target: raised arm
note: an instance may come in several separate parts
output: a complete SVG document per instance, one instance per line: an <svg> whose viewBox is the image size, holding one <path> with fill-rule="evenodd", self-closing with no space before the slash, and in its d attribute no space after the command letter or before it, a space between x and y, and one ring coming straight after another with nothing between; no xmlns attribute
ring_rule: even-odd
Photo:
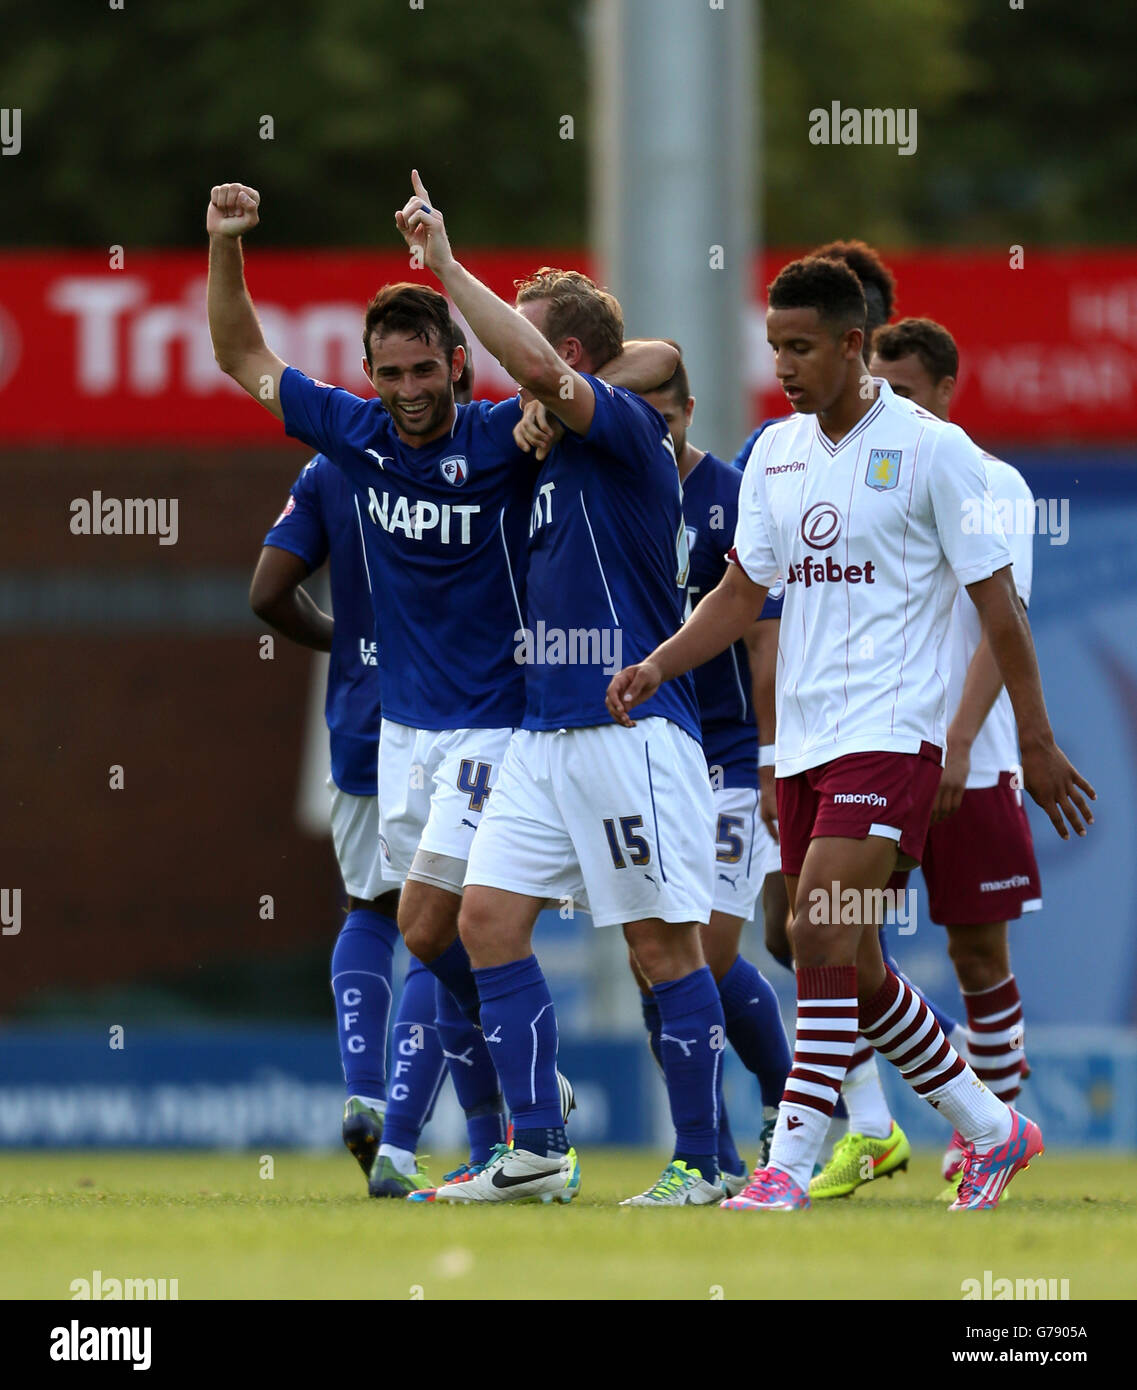
<svg viewBox="0 0 1137 1390"><path fill-rule="evenodd" d="M221 369L278 419L284 420L279 397L280 376L287 365L268 348L244 281L241 236L258 225L260 196L255 190L239 184L226 184L213 187L207 214L207 231L210 243L207 300L209 326L216 360Z"/></svg>
<svg viewBox="0 0 1137 1390"><path fill-rule="evenodd" d="M983 629L1012 703L1018 727L1025 787L1032 797L1047 814L1062 839L1070 838L1063 815L1079 836L1086 834L1085 825L1093 823L1093 816L1081 792L1096 800L1094 789L1073 767L1056 745L1046 710L1035 651L1025 610L1014 587L1011 567L1007 565L988 578L968 585L967 590L978 611Z"/></svg>
<svg viewBox="0 0 1137 1390"><path fill-rule="evenodd" d="M681 628L639 664L624 668L612 678L606 696L606 705L613 719L626 727L635 727L629 711L650 697L664 681L674 678L706 662L743 637L757 618L768 592L767 587L753 583L739 565L731 563L718 586L702 598Z"/></svg>
<svg viewBox="0 0 1137 1390"><path fill-rule="evenodd" d="M656 390L673 376L680 359L680 353L669 343L662 340L626 340L618 355L596 371L595 375L612 384L641 395Z"/></svg>
<svg viewBox="0 0 1137 1390"><path fill-rule="evenodd" d="M590 383L560 356L535 326L467 271L453 256L441 213L432 204L417 171L412 171L413 196L396 215L396 225L410 248L421 251L424 263L438 278L475 335L515 381L549 409L573 432L584 434L591 423L595 403ZM630 367L637 380L652 376L666 364L660 358L644 370L637 361L634 353ZM665 378L637 389L649 390Z"/></svg>
<svg viewBox="0 0 1137 1390"><path fill-rule="evenodd" d="M597 377L638 394L644 394L656 389L672 377L679 360L678 351L664 340L628 340L623 345L622 351L595 373ZM543 461L565 431L557 413L538 398L525 401L523 413L513 432L514 440L523 452L533 451L538 461Z"/></svg>

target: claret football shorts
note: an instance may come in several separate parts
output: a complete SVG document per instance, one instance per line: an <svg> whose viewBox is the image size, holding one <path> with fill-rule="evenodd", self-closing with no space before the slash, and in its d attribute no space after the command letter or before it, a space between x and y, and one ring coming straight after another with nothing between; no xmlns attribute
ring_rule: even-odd
<svg viewBox="0 0 1137 1390"><path fill-rule="evenodd" d="M1014 920L1041 907L1040 877L1021 791L1014 786L1012 772L1004 771L995 787L967 789L956 813L931 826L921 866L929 896L929 916L937 925L975 925Z"/></svg>
<svg viewBox="0 0 1137 1390"><path fill-rule="evenodd" d="M776 779L782 872L799 876L812 837L842 837L862 840L871 834L895 840L899 848L898 868L909 868L921 861L942 769L941 749L925 741L918 753L872 752L849 754L790 777Z"/></svg>

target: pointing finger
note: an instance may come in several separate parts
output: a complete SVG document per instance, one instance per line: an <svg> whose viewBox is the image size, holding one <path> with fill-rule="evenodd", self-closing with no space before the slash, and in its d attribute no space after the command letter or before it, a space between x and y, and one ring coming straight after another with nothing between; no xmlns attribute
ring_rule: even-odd
<svg viewBox="0 0 1137 1390"><path fill-rule="evenodd" d="M421 197L423 201L429 205L431 200L425 186L422 181L417 169L412 169L412 185L416 194Z"/></svg>

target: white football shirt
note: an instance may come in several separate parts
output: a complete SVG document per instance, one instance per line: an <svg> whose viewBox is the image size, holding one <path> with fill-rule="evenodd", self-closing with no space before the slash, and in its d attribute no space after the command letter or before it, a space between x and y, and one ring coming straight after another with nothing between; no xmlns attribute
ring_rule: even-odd
<svg viewBox="0 0 1137 1390"><path fill-rule="evenodd" d="M1034 515L1034 495L1017 469L987 453L981 453L995 513L1001 521L1012 557L1014 583L1024 605L1029 605L1032 579ZM1009 695L1003 687L972 745L970 769L966 788L985 788L997 785L1000 773L1019 766L1017 728ZM949 725L959 705L968 668L981 639L982 629L977 610L965 590L959 590L952 610L947 709Z"/></svg>
<svg viewBox="0 0 1137 1390"><path fill-rule="evenodd" d="M785 777L849 754L872 751L918 753L923 742L945 746L949 617L957 587L982 580L1012 562L997 514L990 508L988 527L963 525L987 499L987 480L978 450L965 433L895 394L878 378L876 402L836 446L823 433L815 415L796 415L767 428L756 442L744 472L733 558L757 584L771 585L780 574L787 583L780 631L775 775Z"/></svg>

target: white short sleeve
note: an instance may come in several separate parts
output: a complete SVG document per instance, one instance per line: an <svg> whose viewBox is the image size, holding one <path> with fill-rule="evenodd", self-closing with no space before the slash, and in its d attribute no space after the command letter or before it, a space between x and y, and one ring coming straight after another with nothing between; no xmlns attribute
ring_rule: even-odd
<svg viewBox="0 0 1137 1390"><path fill-rule="evenodd" d="M1002 525L988 487L988 476L981 457L972 442L958 427L949 426L937 435L929 471L929 493L940 543L961 587L983 580L1012 563L1012 557Z"/></svg>
<svg viewBox="0 0 1137 1390"><path fill-rule="evenodd" d="M763 444L773 433L768 429L756 442L745 468L739 494L738 520L733 547L728 557L740 566L753 583L769 587L779 577L780 571L769 532L765 499L765 458L768 451Z"/></svg>

